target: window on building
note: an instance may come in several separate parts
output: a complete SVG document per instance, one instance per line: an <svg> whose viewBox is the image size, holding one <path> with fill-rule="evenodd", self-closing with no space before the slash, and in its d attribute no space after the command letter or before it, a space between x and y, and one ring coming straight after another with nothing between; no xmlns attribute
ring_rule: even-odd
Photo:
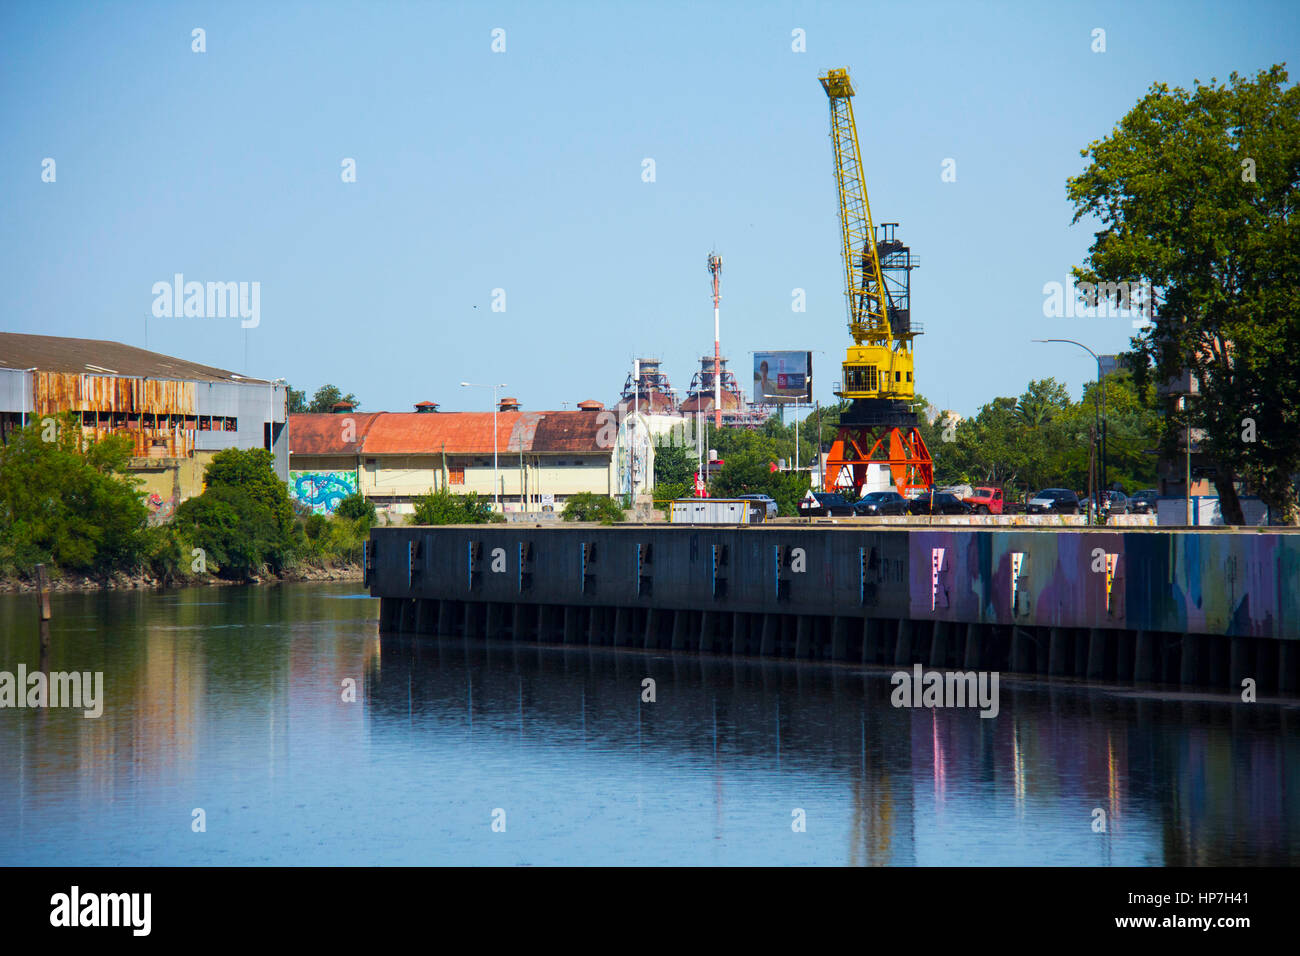
<svg viewBox="0 0 1300 956"><path fill-rule="evenodd" d="M843 365L845 391L850 392L876 391L878 387L878 377L877 366L855 366Z"/></svg>
<svg viewBox="0 0 1300 956"><path fill-rule="evenodd" d="M463 485L465 482L465 473L463 467L452 467L448 469L448 482L452 485Z"/></svg>

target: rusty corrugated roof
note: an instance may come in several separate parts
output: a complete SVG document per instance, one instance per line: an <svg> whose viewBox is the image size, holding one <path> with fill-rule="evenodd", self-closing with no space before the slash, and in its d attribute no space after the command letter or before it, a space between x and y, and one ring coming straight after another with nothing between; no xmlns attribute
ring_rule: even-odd
<svg viewBox="0 0 1300 956"><path fill-rule="evenodd" d="M378 412L339 415L328 413L302 413L289 415L289 444L291 454L305 456L357 455L374 420L386 413ZM355 428L355 443L344 442L346 421L351 421Z"/></svg>
<svg viewBox="0 0 1300 956"><path fill-rule="evenodd" d="M77 373L185 381L234 382L265 384L269 382L112 341L18 333L0 332L0 368L21 369L35 368L44 372Z"/></svg>
<svg viewBox="0 0 1300 956"><path fill-rule="evenodd" d="M293 455L338 455L357 454L355 447L342 444L339 421L346 417L355 420L362 455L401 455L434 454L445 451L449 454L490 454L493 450L493 412L393 413L385 412L342 416L330 414L294 414L290 416L290 444ZM597 439L602 427L610 427L606 416L591 411L551 411L543 412L496 412L497 450L501 453L594 452L601 450Z"/></svg>
<svg viewBox="0 0 1300 956"><path fill-rule="evenodd" d="M581 410L577 411L548 412L537 427L534 450L541 451L595 451L599 449L597 438L600 428L613 428L613 414L603 414L596 410Z"/></svg>

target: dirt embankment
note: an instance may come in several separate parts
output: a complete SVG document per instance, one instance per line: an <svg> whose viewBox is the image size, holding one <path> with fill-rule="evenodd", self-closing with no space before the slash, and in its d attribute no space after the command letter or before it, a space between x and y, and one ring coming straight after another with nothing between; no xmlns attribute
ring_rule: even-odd
<svg viewBox="0 0 1300 956"><path fill-rule="evenodd" d="M105 576L92 576L54 572L49 585L50 592L146 589L207 585L218 586L249 584L271 584L304 581L362 581L361 565L346 564L323 568L305 566L286 569L279 574L268 573L245 580L224 579L212 574L197 574L165 580L146 574L129 574L117 573ZM0 578L0 592L28 593L36 591L35 579L21 578Z"/></svg>

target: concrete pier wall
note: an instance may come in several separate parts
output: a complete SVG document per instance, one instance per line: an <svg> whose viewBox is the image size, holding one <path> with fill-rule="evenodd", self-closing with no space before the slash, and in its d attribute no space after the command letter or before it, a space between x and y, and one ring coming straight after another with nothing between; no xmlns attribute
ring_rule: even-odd
<svg viewBox="0 0 1300 956"><path fill-rule="evenodd" d="M806 526L739 528L629 526L522 527L510 526L374 528L366 555L368 587L382 601L382 627L573 643L859 661L883 664L996 668L1078 679L1173 682L1193 686L1235 686L1248 675L1263 689L1295 690L1300 629L1300 535L1209 531L1094 531L946 528L896 530Z"/></svg>

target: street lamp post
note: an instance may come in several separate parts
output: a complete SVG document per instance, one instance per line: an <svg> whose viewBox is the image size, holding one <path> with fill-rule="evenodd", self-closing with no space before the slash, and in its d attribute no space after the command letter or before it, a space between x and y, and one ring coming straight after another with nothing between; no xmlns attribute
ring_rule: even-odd
<svg viewBox="0 0 1300 956"><path fill-rule="evenodd" d="M460 382L461 387L476 387L491 388L493 392L493 429L494 447L493 451L494 473L493 487L494 509L499 510L499 477L497 416L499 409L497 390L506 387L506 383L496 384L487 384Z"/></svg>
<svg viewBox="0 0 1300 956"><path fill-rule="evenodd" d="M1034 339L1033 341L1042 343L1051 342L1073 344L1087 351L1097 363L1098 394L1096 398L1099 441L1099 484L1100 488L1096 502L1098 520L1100 520L1101 502L1101 493L1107 489L1106 478L1106 409L1104 380L1100 357L1085 345L1074 340L1058 338Z"/></svg>

